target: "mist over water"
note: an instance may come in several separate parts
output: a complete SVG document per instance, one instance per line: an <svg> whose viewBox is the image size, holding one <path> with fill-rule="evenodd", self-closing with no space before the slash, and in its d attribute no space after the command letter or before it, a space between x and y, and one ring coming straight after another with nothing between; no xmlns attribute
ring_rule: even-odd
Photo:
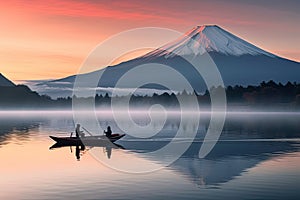
<svg viewBox="0 0 300 200"><path fill-rule="evenodd" d="M300 113L292 112L228 112L223 130L219 141L205 159L199 159L198 153L209 124L211 112L201 112L198 127L182 125L186 137L176 138L176 144L180 145L192 142L187 151L169 166L164 167L162 163L162 157L175 157L174 153L170 152L160 157L147 154L163 147L173 139L180 124L181 113L177 111L168 111L164 113L167 119L162 129L156 134L148 138L132 136L130 132L126 132L126 136L116 143L123 148L93 147L87 147L81 153L79 162L75 155L75 147L66 147L48 150L55 143L47 136L67 136L74 131L75 125L72 111L0 111L0 141L1 175L0 186L3 190L0 195L0 199L60 199L64 198L83 199L89 198L120 199L135 199L139 198L150 199L166 198L179 199L217 199L221 198L242 199L254 198L263 199L280 199L284 198L295 199L299 196L300 132L299 122ZM96 111L96 116L101 129L97 129L92 125L84 127L94 134L102 135L107 126L111 126L114 133L124 133L118 124L114 121L112 111ZM124 173L110 168L109 164L118 163L122 166L142 168L146 169L153 166L161 167L159 171L143 174ZM147 126L151 121L151 115L150 111L135 110L130 113L134 122L142 126ZM149 129L154 131L159 124L153 123ZM100 157L104 164L95 159L95 155ZM191 117L200 113L187 112ZM129 119L125 118L120 122L126 124ZM82 111L82 115L89 115L87 111ZM196 138L189 137L195 132Z"/></svg>

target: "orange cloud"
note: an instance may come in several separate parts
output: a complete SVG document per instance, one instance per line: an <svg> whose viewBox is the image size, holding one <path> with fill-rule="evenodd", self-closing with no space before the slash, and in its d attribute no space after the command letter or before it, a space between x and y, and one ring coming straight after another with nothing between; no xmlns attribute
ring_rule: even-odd
<svg viewBox="0 0 300 200"><path fill-rule="evenodd" d="M153 19L160 20L169 20L169 22L180 21L180 19L165 15L157 15L157 13L146 12L141 9L143 5L136 6L129 2L124 3L124 2L112 3L108 1L99 1L95 2L89 1L80 1L68 0L64 1L56 0L48 0L46 1L30 1L25 3L21 1L11 2L11 7L17 8L22 11L37 13L42 16L66 16L79 18L82 17L87 17L110 18L118 19L143 20L149 20Z"/></svg>

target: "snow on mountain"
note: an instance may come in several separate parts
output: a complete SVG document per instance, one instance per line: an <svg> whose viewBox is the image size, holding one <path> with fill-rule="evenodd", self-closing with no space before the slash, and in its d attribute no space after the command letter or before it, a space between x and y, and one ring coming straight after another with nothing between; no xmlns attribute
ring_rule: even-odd
<svg viewBox="0 0 300 200"><path fill-rule="evenodd" d="M176 40L161 47L145 55L144 57L155 56L163 56L166 58L175 56L176 54L181 56L186 55L201 55L207 52L216 52L221 53L226 55L230 55L239 56L247 54L252 55L264 55L272 57L276 57L276 56L261 49L234 35L216 25L205 25L201 26L197 26L192 29Z"/></svg>
<svg viewBox="0 0 300 200"><path fill-rule="evenodd" d="M115 88L118 81L122 76L130 70L140 65L148 66L143 68L144 72L140 72L137 76L132 77L133 79L138 77L142 80L147 80L148 77L155 77L161 80L169 81L177 91L188 90L177 80L162 70L152 70L155 64L159 64L166 65L174 69L186 78L193 88L198 92L203 92L207 88L202 78L193 67L185 59L181 57L186 55L194 60L201 61L205 57L204 53L208 52L218 69L226 86L242 85L244 86L253 85L257 85L264 81L272 80L278 83L296 82L300 82L300 63L286 59L265 51L215 25L210 26L206 25L204 26L197 26L176 40L165 45L140 57L124 62L114 66L109 66L104 69L84 74L78 75L84 77L85 80L92 80L99 75L99 71L103 72L103 75L98 83L98 87L104 92L103 88ZM42 94L47 94L53 97L71 95L76 75L75 75L52 81L46 81L36 85L35 89ZM156 84L147 84L142 87L148 89L139 92L145 93L162 90L167 89ZM136 88L135 81L128 81L127 85L117 86L121 88Z"/></svg>

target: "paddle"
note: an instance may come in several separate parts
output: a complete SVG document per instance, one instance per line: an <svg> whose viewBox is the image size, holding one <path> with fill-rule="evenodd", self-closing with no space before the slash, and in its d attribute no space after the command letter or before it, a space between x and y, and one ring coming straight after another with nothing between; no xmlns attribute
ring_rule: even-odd
<svg viewBox="0 0 300 200"><path fill-rule="evenodd" d="M83 130L85 130L89 135L93 136L88 130L83 127L82 126Z"/></svg>

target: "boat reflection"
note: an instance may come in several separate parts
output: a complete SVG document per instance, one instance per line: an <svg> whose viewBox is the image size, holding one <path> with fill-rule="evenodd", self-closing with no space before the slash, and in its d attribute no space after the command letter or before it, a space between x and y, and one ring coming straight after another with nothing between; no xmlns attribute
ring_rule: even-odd
<svg viewBox="0 0 300 200"><path fill-rule="evenodd" d="M290 139L282 140L263 139L261 140L220 140L215 147L205 159L200 159L198 156L199 149L203 143L194 141L184 154L179 157L175 162L168 166L168 168L177 173L182 175L191 182L199 186L216 186L220 184L228 182L240 176L245 172L263 162L285 154L299 151L300 139L294 140ZM96 157L100 160L102 156L98 154L99 150L103 150L105 156L113 162L121 164L122 169L138 160L132 159L143 157L144 160L139 160L138 165L146 168L151 163L164 164L164 157L177 157L178 155L173 152L169 152L165 155L155 156L146 153L155 151L161 148L167 144L170 140L158 140L154 141L141 140L137 141L127 140L120 140L118 144L109 142L105 144L100 142L98 146L90 146L88 147L79 145L75 146L75 156L78 161L87 152L93 149L91 152ZM113 149L126 149L126 151L119 151L117 155L111 160ZM52 149L67 147L73 148L71 147L57 143L49 148ZM182 141L178 141L178 148L186 141ZM128 153L133 157L125 157ZM99 149L94 149L94 147L103 147Z"/></svg>
<svg viewBox="0 0 300 200"><path fill-rule="evenodd" d="M78 144L76 147L75 154L78 161L80 161L80 155L81 157L80 153L81 151L84 152L85 148L85 146L83 145L79 147L81 148L79 148Z"/></svg>
<svg viewBox="0 0 300 200"><path fill-rule="evenodd" d="M57 149L60 148L64 148L69 147L72 154L73 150L72 148L75 146L75 156L78 161L80 161L81 156L82 156L91 149L95 147L102 147L103 150L106 154L108 159L110 159L111 158L113 149L124 149L124 147L120 145L110 142L102 143L104 142L99 142L99 144L96 144L92 146L78 145L68 145L60 143L56 143L50 147L48 148L51 150Z"/></svg>
<svg viewBox="0 0 300 200"><path fill-rule="evenodd" d="M204 160L198 157L199 150L202 145L202 139L206 132L208 122L201 122L197 131L197 137L188 150L182 155L171 165L166 168L198 186L214 186L229 182L239 177L261 163L269 160L276 159L280 156L300 151L300 132L299 119L300 115L254 115L238 115L228 116L220 139L214 148ZM123 169L125 165L132 165L137 168L146 168L152 164L160 165L166 158L179 156L174 152L168 152L168 154L157 156L152 156L146 153L152 152L162 148L168 144L174 136L178 128L178 122L175 120L170 120L161 132L149 139L139 139L133 138L128 135L117 143L104 143L97 145L75 146L55 144L49 148L52 149L64 148L65 151L71 150L72 154L69 159L65 159L64 152L49 152L47 148L51 145L51 140L47 137L54 134L62 137L67 132L73 131L74 127L74 123L71 115L62 115L58 117L55 115L48 114L44 116L37 115L0 116L0 150L1 156L8 155L2 165L3 170L5 162L7 169L16 162L24 162L29 170L33 167L43 165L39 168L43 169L45 165L55 163L59 165L73 164L72 161L81 160L80 165L85 167L90 164L91 159L86 159L88 154L92 153L94 158L100 153L99 159L109 164L118 162ZM105 115L105 119L99 123L104 127L113 122L107 120ZM184 127L187 133L194 131L193 127ZM179 147L185 140L184 139L176 141ZM50 161L44 163L38 162L40 158ZM119 131L118 126L112 126L114 130ZM50 163L51 159L60 161ZM28 151L22 151L22 148L28 148ZM144 162L135 162L138 158ZM140 117L141 121L147 121ZM33 154L30 152L38 152ZM123 150L125 146L126 151Z"/></svg>

